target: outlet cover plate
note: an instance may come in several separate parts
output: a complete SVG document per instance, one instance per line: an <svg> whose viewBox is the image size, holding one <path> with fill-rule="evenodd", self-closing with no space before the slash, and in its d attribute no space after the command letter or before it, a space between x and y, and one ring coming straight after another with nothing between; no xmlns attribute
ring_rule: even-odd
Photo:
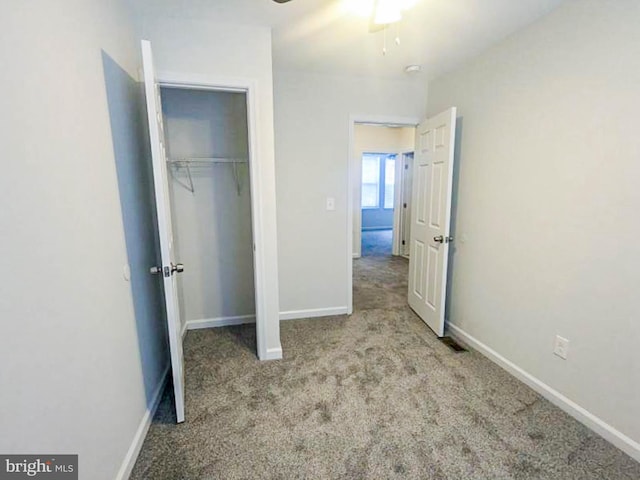
<svg viewBox="0 0 640 480"><path fill-rule="evenodd" d="M566 360L568 356L569 344L569 340L557 334L554 345L554 354L561 358Z"/></svg>

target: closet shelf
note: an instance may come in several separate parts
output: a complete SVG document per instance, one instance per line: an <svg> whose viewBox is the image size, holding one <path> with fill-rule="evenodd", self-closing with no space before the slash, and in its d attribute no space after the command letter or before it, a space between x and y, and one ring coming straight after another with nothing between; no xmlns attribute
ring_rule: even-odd
<svg viewBox="0 0 640 480"><path fill-rule="evenodd" d="M168 164L183 165L201 165L218 164L241 163L248 163L248 159L244 158L215 157L214 157L191 157L187 158L172 158L167 160Z"/></svg>
<svg viewBox="0 0 640 480"><path fill-rule="evenodd" d="M233 169L233 175L236 186L238 196L240 196L241 190L241 183L238 168L239 164L249 164L248 159L242 158L218 157L193 157L189 158L173 158L167 159L167 163L172 167L169 170L172 177L177 183L195 195L195 189L193 179L191 172L191 167L204 167L219 164L225 164L232 165ZM175 173L180 171L186 171L188 180L188 184L181 181Z"/></svg>

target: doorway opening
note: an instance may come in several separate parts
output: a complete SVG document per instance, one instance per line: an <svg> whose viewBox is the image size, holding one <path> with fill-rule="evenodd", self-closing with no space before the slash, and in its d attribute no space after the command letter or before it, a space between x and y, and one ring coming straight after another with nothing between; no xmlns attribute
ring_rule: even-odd
<svg viewBox="0 0 640 480"><path fill-rule="evenodd" d="M381 285L393 285L395 302L406 303L404 286L408 277L408 266L406 258L402 258L408 250L408 238L403 238L407 231L405 211L410 211L410 169L415 147L415 127L417 120L365 120L353 119L351 135L351 216L350 220L352 238L349 265L351 304L355 301L357 309L377 308L375 289Z"/></svg>
<svg viewBox="0 0 640 480"><path fill-rule="evenodd" d="M451 233L451 217L453 170L456 132L456 108L452 107L423 121L393 121L375 116L371 120L354 117L350 118L350 171L348 234L351 238L351 254L347 264L348 299L351 306L349 313L353 313L354 305L360 310L396 305L407 305L440 337L444 336L447 275L450 244L455 240ZM365 146L364 142L381 141L388 127L400 128L411 126L412 148L399 152L395 158L396 176L406 188L394 186L394 218L392 256L374 257L362 256L361 241L362 231L362 201L367 195L375 197L375 189L367 186L369 182L363 182L362 153L373 152L392 154L383 148ZM375 135L369 139L360 133L362 128L374 127ZM385 258L386 262L372 262L371 258ZM409 253L402 245L403 239L406 247L408 237ZM373 191L369 195L364 189ZM375 164L370 170L375 171Z"/></svg>
<svg viewBox="0 0 640 480"><path fill-rule="evenodd" d="M151 154L160 258L149 272L162 280L177 423L185 421L185 376L183 344L184 333L187 329L255 322L255 338L250 343L255 346L259 360L282 359L277 312L277 275L268 279L275 288L266 284L267 273L276 267L265 260L270 256L275 259L275 249L265 239L276 240L264 227L265 205L274 200L265 186L272 183L273 177L259 168L258 155L256 82L246 79L222 80L200 75L172 73L156 77L150 41L141 40L143 72ZM239 262L246 267L246 273L231 272L240 279L231 283L227 277L220 282L222 305L207 304L204 297L212 295L211 286L200 281L201 308L193 311L206 317L181 320L181 304L185 298L185 285L179 288L177 278L191 266L179 263L173 224L191 220L195 228L188 235L200 236L201 245L193 248L214 258L217 268L229 270L227 249L219 247L213 256L208 250L211 236L217 242L229 244L221 231L233 239L242 238L249 242L240 242L240 255L247 255ZM230 168L231 183L209 178L202 186L194 174L195 167ZM182 198L187 207L181 208L182 218L172 211L178 203L176 191L181 188L194 196L201 186L208 197L198 207ZM227 281L235 286L234 295L241 295L241 300L222 298ZM247 308L242 299L249 301L248 313L227 315L227 307ZM236 206L225 208L218 194L227 196L229 190ZM162 96L166 102L174 104L167 116L163 115ZM197 256L192 268L201 272L203 259ZM208 317L208 312L220 307L223 316ZM217 181L216 194L209 194ZM207 230L214 228L217 233L212 236ZM238 200L244 193L246 198Z"/></svg>
<svg viewBox="0 0 640 480"><path fill-rule="evenodd" d="M408 238L403 238L408 232L406 221L411 202L411 170L415 140L415 126L411 123L376 123L355 121L353 125L352 140L353 219L353 258L365 256L397 256L406 255L408 251Z"/></svg>

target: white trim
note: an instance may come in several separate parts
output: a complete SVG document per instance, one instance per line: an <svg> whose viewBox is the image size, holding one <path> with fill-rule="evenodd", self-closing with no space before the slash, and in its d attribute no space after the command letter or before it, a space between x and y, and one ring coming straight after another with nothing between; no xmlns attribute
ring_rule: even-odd
<svg viewBox="0 0 640 480"><path fill-rule="evenodd" d="M348 183L347 188L347 253L346 257L347 261L346 269L347 279L347 315L353 314L353 262L354 254L353 250L354 234L353 224L354 220L354 191L355 173L351 165L355 162L354 155L354 131L356 123L377 124L383 125L387 124L400 125L411 127L415 127L420 123L420 119L415 117L410 117L379 115L355 114L350 114L349 117L348 129L347 178Z"/></svg>
<svg viewBox="0 0 640 480"><path fill-rule="evenodd" d="M353 159L355 119L350 115L348 127L348 141L347 170L347 221L346 230L347 236L346 241L346 256L347 262L346 266L347 284L347 314L350 315L353 313L353 259L354 255L360 255L360 251L353 252L353 241L354 201L353 197L354 181L354 174L352 165L355 160Z"/></svg>
<svg viewBox="0 0 640 480"><path fill-rule="evenodd" d="M361 254L355 253L354 251L353 255L353 259L357 259L361 258Z"/></svg>
<svg viewBox="0 0 640 480"><path fill-rule="evenodd" d="M341 307L326 308L302 310L292 311L280 312L280 320L288 320L312 318L321 317L343 315L349 315L349 308L345 306Z"/></svg>
<svg viewBox="0 0 640 480"><path fill-rule="evenodd" d="M127 480L130 476L151 424L154 415L160 403L161 397L168 379L170 368L170 364L168 363L153 394L151 404L145 412L119 470L116 476L116 480Z"/></svg>
<svg viewBox="0 0 640 480"><path fill-rule="evenodd" d="M402 213L402 193L403 185L402 181L403 175L404 157L402 152L398 152L396 155L395 170L394 201L392 236L392 255L396 256L400 255L400 236L401 232L400 225L400 220Z"/></svg>
<svg viewBox="0 0 640 480"><path fill-rule="evenodd" d="M194 73L189 73L170 71L158 71L156 73L158 82L161 87L171 88L188 89L209 90L235 92L245 92L256 85L254 80L246 78L205 75Z"/></svg>
<svg viewBox="0 0 640 480"><path fill-rule="evenodd" d="M620 449L640 463L640 444L616 429L607 423L524 370L472 336L449 322L447 326L452 336L467 344L520 380L558 407Z"/></svg>
<svg viewBox="0 0 640 480"><path fill-rule="evenodd" d="M364 231L386 231L390 230L393 231L394 229L393 225L390 227L385 226L383 227L362 227L361 230Z"/></svg>
<svg viewBox="0 0 640 480"><path fill-rule="evenodd" d="M408 251L410 241L407 237L407 225L410 224L410 218L406 218L407 213L404 206L404 200L407 196L407 189L412 187L408 183L407 172L408 170L404 168L408 163L408 159L409 155L415 156L415 145L414 147L414 151L403 152L400 179L401 187L400 208L400 215L398 233L399 231L398 246L398 255L408 259L409 258ZM410 198L407 198L407 208L411 209L411 202ZM402 244L401 237L406 239L405 245ZM411 168L413 168L413 157L411 160Z"/></svg>
<svg viewBox="0 0 640 480"><path fill-rule="evenodd" d="M186 324L188 330L193 330L211 328L215 328L227 326L247 324L255 323L256 319L255 315L244 315L240 316L235 316L211 318L207 319L191 320L187 321Z"/></svg>
<svg viewBox="0 0 640 480"><path fill-rule="evenodd" d="M156 73L160 87L240 92L246 92L249 153L250 184L251 194L251 211L254 252L254 280L255 288L257 353L260 360L267 358L267 336L266 328L268 304L264 289L269 282L278 281L271 278L267 279L264 262L267 256L263 224L262 205L266 202L262 197L263 190L258 147L260 143L258 124L259 115L257 98L259 86L256 80L248 78L228 77L223 77L190 73L164 71Z"/></svg>
<svg viewBox="0 0 640 480"><path fill-rule="evenodd" d="M283 352L281 347L279 347L275 348L267 349L266 353L264 358L261 358L261 360L279 360L283 358Z"/></svg>
<svg viewBox="0 0 640 480"><path fill-rule="evenodd" d="M181 333L181 338L183 342L187 332L188 328L188 323L186 320L185 322L182 326Z"/></svg>
<svg viewBox="0 0 640 480"><path fill-rule="evenodd" d="M212 328L255 323L255 315L244 315L240 316L233 316L194 320L190 320L185 323L185 330L192 330ZM334 307L332 308L327 308L303 310L280 312L280 320L288 320L312 318L341 315L346 315L348 311L347 307Z"/></svg>

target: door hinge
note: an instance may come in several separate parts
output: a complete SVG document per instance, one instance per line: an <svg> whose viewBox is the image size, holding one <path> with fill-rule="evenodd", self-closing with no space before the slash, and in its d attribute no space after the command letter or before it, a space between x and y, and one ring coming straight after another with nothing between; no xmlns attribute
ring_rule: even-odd
<svg viewBox="0 0 640 480"><path fill-rule="evenodd" d="M403 241L402 239L402 245L405 245L406 244L404 239Z"/></svg>
<svg viewBox="0 0 640 480"><path fill-rule="evenodd" d="M408 170L409 166L410 165L406 164L404 166L405 170Z"/></svg>
<svg viewBox="0 0 640 480"><path fill-rule="evenodd" d="M407 208L407 203L403 203L403 208Z"/></svg>

